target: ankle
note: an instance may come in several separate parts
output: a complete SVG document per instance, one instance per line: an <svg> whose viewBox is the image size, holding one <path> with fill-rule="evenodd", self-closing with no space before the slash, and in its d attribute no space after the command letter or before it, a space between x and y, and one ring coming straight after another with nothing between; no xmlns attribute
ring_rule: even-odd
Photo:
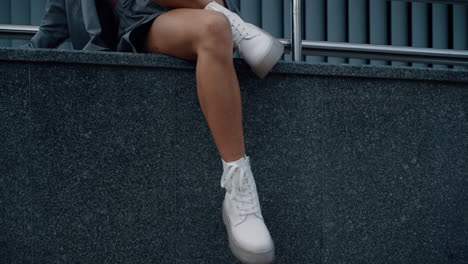
<svg viewBox="0 0 468 264"><path fill-rule="evenodd" d="M232 158L228 159L223 159L222 157L222 162L227 164L231 164L238 163L245 159L248 156L244 153L241 157Z"/></svg>
<svg viewBox="0 0 468 264"><path fill-rule="evenodd" d="M226 161L223 159L221 159L222 161L223 170L226 170L227 167L233 166L235 167L244 166L247 164L244 162L250 158L245 154L243 156L237 159L231 161Z"/></svg>

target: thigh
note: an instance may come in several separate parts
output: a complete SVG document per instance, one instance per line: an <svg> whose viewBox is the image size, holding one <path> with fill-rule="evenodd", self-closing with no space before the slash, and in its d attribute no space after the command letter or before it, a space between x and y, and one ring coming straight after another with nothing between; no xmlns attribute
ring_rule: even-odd
<svg viewBox="0 0 468 264"><path fill-rule="evenodd" d="M196 47L203 30L204 22L209 16L219 16L214 12L200 9L180 8L176 8L168 11L162 14L155 19L150 27L145 40L144 41L143 49L147 52L154 53L160 53L170 55L189 60L195 60L197 57Z"/></svg>

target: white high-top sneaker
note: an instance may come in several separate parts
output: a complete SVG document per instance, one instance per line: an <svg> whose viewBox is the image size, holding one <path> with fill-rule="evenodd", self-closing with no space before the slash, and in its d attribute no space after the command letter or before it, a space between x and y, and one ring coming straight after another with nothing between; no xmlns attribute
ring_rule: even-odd
<svg viewBox="0 0 468 264"><path fill-rule="evenodd" d="M223 204L222 214L224 223L227 229L230 249L235 256L244 263L253 264L262 264L271 263L274 258L274 244L267 228L263 221L255 182L251 171L249 157L245 155L241 160L227 163L222 159L224 171L221 180L221 186L227 190Z"/></svg>
<svg viewBox="0 0 468 264"><path fill-rule="evenodd" d="M230 21L232 30L234 45L242 57L251 68L253 72L261 78L264 78L278 61L284 52L284 47L281 42L265 31L252 24L245 22L235 13L213 1L205 7L205 9L223 13Z"/></svg>

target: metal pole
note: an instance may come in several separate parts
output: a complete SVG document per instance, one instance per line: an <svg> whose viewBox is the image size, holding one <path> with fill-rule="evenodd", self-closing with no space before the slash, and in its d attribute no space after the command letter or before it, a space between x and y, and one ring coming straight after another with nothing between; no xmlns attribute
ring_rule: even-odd
<svg viewBox="0 0 468 264"><path fill-rule="evenodd" d="M39 28L38 26L24 25L16 25L4 24L0 24L0 39L23 39L27 40L31 39L32 36L38 32Z"/></svg>
<svg viewBox="0 0 468 264"><path fill-rule="evenodd" d="M0 33L9 33L16 34L14 33L21 34L30 34L34 35L39 30L39 26L25 25L3 24L0 24Z"/></svg>
<svg viewBox="0 0 468 264"><path fill-rule="evenodd" d="M291 5L292 14L291 18L292 20L292 24L291 22L292 28L291 32L292 36L292 42L291 40L292 46L292 57L293 61L298 62L302 61L302 22L301 13L302 9L301 4L302 0L291 0L292 6Z"/></svg>

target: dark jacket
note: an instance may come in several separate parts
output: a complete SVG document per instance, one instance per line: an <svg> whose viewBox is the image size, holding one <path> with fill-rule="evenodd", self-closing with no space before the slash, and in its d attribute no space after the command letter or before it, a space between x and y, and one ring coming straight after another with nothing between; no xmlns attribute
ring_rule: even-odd
<svg viewBox="0 0 468 264"><path fill-rule="evenodd" d="M47 0L46 9L40 25L39 31L31 40L27 47L34 48L55 48L69 38L74 49L85 50L115 50L117 39L117 19L114 17L111 4L104 0Z"/></svg>
<svg viewBox="0 0 468 264"><path fill-rule="evenodd" d="M118 20L114 14L114 8L109 0L47 0L46 9L38 32L25 47L30 48L56 48L66 40L70 38L73 49L84 50L91 50L112 51L116 50L118 41L118 31L119 27ZM235 12L240 13L231 0L225 0L228 8Z"/></svg>

